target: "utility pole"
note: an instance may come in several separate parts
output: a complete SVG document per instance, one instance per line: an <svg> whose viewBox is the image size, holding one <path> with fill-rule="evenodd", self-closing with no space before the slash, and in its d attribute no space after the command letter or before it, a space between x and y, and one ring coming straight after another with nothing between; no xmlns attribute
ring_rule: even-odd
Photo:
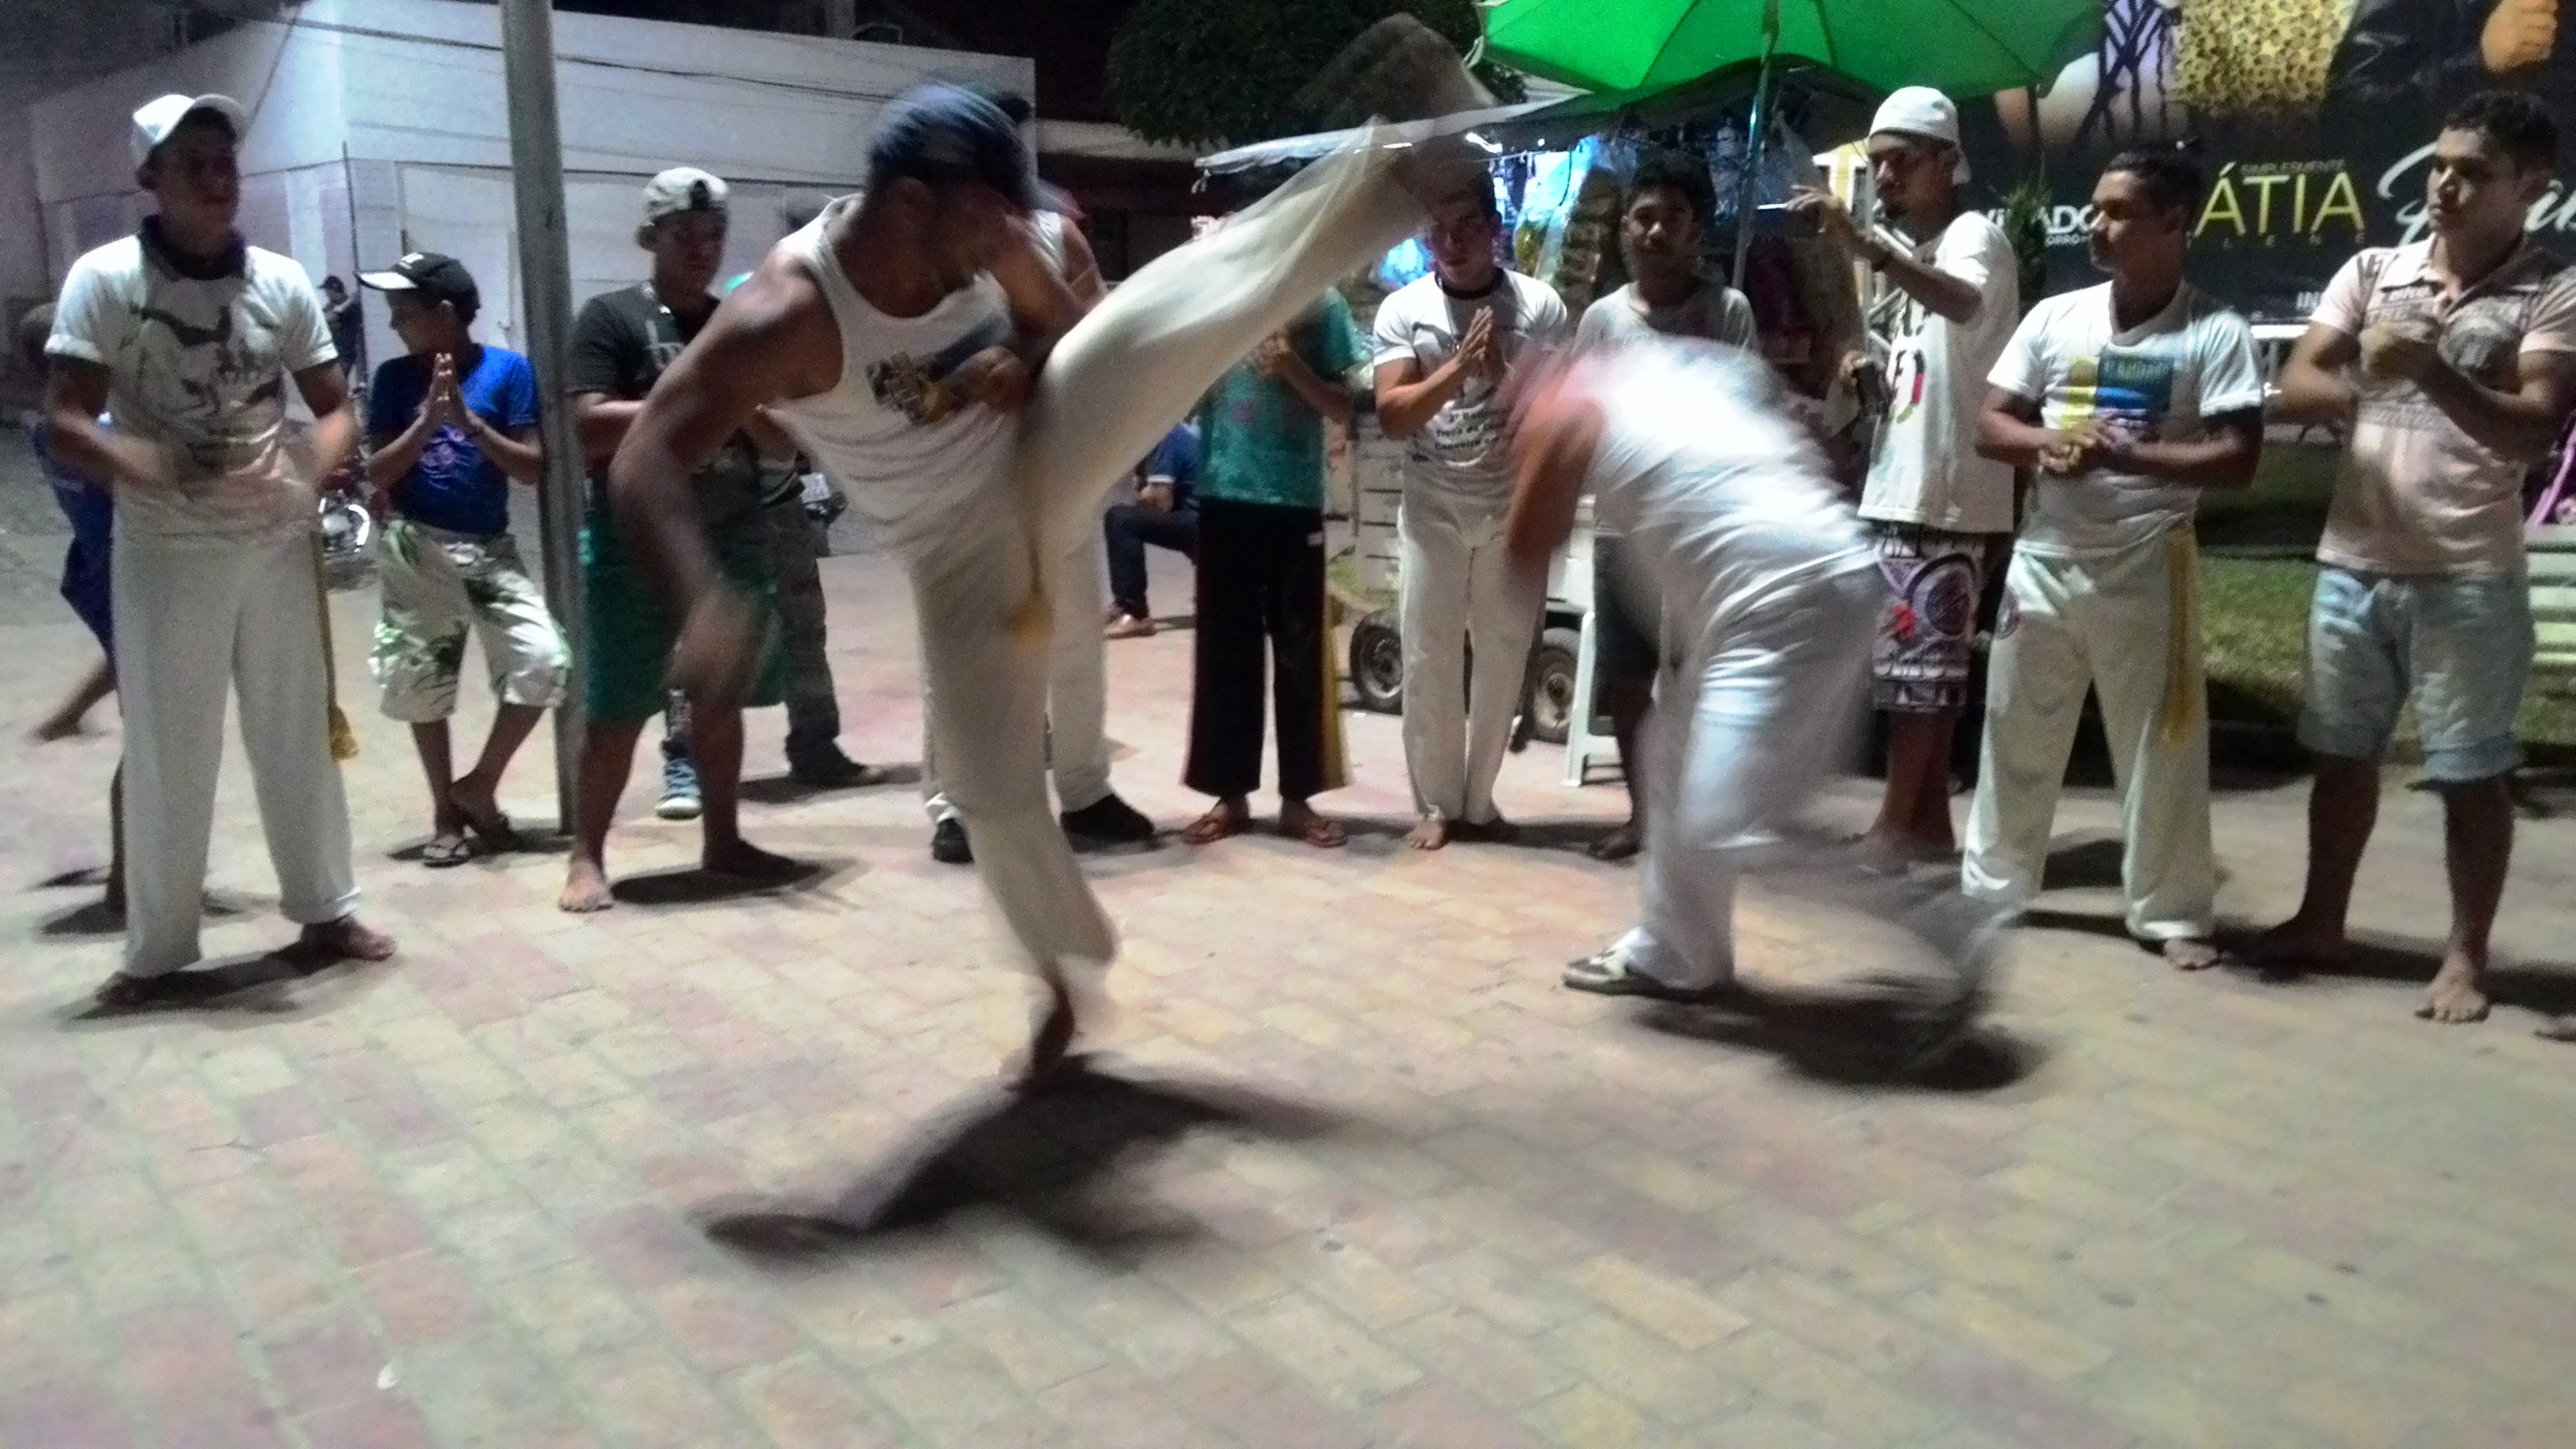
<svg viewBox="0 0 2576 1449"><path fill-rule="evenodd" d="M569 253L550 0L500 0L522 299L528 328L527 341L538 384L546 470L540 494L540 525L546 601L571 646L573 684L553 717L559 821L566 834L576 828L575 791L584 727L580 681L587 663L587 623L582 603L578 546L587 484L584 456L569 405L565 371L572 317Z"/></svg>

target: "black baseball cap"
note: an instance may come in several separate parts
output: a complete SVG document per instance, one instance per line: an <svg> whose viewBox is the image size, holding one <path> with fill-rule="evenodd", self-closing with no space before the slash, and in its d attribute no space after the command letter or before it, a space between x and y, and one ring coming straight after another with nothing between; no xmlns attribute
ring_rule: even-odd
<svg viewBox="0 0 2576 1449"><path fill-rule="evenodd" d="M461 312L470 314L479 308L479 289L469 270L457 259L442 254L417 252L402 257L390 270L358 273L362 285L384 292L415 292L428 302L446 301L455 304Z"/></svg>
<svg viewBox="0 0 2576 1449"><path fill-rule="evenodd" d="M885 181L908 177L932 184L979 183L991 187L1024 211L1039 206L1035 165L1026 145L1005 111L986 95L958 86L934 84L918 87L893 101L883 115L869 149L869 184L872 190Z"/></svg>

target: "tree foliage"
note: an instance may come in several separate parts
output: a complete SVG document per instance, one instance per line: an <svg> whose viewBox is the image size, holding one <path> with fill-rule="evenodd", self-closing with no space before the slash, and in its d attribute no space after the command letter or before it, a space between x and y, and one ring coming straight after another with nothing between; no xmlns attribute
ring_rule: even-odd
<svg viewBox="0 0 2576 1449"><path fill-rule="evenodd" d="M1474 0L1143 0L1128 15L1112 43L1107 76L1109 104L1121 123L1149 139L1187 144L1248 143L1311 129L1312 118L1299 112L1293 97L1343 47L1375 21L1399 10L1410 11L1465 51L1480 35ZM1512 77L1486 74L1488 85L1517 96Z"/></svg>

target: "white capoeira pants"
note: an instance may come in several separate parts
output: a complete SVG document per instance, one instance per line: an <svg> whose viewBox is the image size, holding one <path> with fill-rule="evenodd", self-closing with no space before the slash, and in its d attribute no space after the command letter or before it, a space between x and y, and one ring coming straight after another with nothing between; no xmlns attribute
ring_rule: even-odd
<svg viewBox="0 0 2576 1449"><path fill-rule="evenodd" d="M1105 547L1095 535L1066 557L1055 577L1061 580L1061 593L1051 595L1053 634L1049 654L1045 755L1060 810L1071 812L1097 804L1111 793L1111 751L1105 727L1106 685L1104 618L1109 601ZM923 781L926 809L934 823L958 817L960 812L941 782L935 733L927 728L932 706L926 700Z"/></svg>
<svg viewBox="0 0 2576 1449"><path fill-rule="evenodd" d="M1531 645L1545 601L1546 575L1512 570L1501 538L1507 499L1469 497L1407 480L1399 510L1400 618L1403 652L1403 740L1416 809L1423 817L1485 825L1497 818L1493 789L1509 740Z"/></svg>
<svg viewBox="0 0 2576 1449"><path fill-rule="evenodd" d="M1750 859L1778 842L1782 828L1842 763L1860 708L1885 587L1871 555L1856 551L1848 568L1802 581L1730 618L1712 614L1680 662L1663 672L1641 744L1645 813L1642 922L1619 943L1634 969L1670 987L1697 991L1733 977L1732 920L1737 881Z"/></svg>
<svg viewBox="0 0 2576 1449"><path fill-rule="evenodd" d="M1077 546L1099 553L1098 523L1110 492L1225 372L1264 338L1295 320L1328 288L1377 259L1420 226L1423 212L1398 181L1395 150L1353 148L1321 161L1223 229L1155 260L1127 280L1055 346L1020 422L1017 468L1019 510L960 509L957 527L910 560L939 773L971 836L978 868L1020 946L1035 964L1101 966L1116 954L1116 938L1049 807L1044 750L1055 613L1071 612L1067 626L1100 630L1100 611L1061 577Z"/></svg>
<svg viewBox="0 0 2576 1449"><path fill-rule="evenodd" d="M1995 633L1979 782L1967 823L1962 887L1977 899L2018 907L2038 895L2050 846L2055 808L2089 684L2097 692L2123 811L2123 879L2129 931L2144 940L2202 939L2213 929L2216 874L2211 835L2207 704L2197 609L2198 585L2194 544L2186 527L2114 555L2076 559L2016 554L2007 573L2007 592Z"/></svg>
<svg viewBox="0 0 2576 1449"><path fill-rule="evenodd" d="M170 540L120 535L112 562L119 698L124 720L124 823L127 840L127 936L122 970L133 977L166 974L199 960L199 925L228 695L238 698L241 732L285 917L302 925L330 922L354 911L358 897L342 778L329 750L329 690L310 540L301 531L268 536Z"/></svg>

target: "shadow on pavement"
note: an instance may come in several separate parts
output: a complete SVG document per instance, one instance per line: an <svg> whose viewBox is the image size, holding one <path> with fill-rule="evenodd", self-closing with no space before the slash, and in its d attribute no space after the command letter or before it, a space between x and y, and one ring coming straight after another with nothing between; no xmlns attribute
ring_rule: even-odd
<svg viewBox="0 0 2576 1449"><path fill-rule="evenodd" d="M741 799L746 802L764 804L789 804L826 796L834 796L895 787L916 787L922 783L924 772L920 763L904 763L882 766L884 778L871 784L843 787L823 787L799 781L791 773L744 779L740 787Z"/></svg>
<svg viewBox="0 0 2576 1449"><path fill-rule="evenodd" d="M90 1000L57 1013L64 1027L75 1030L108 1028L178 1012L247 1021L320 1015L345 1004L346 999L383 979L402 960L399 955L385 963L346 960L312 963L292 955L291 949L173 973L154 998L133 1007L112 1007ZM298 992L298 985L315 989Z"/></svg>
<svg viewBox="0 0 2576 1449"><path fill-rule="evenodd" d="M2355 935L2353 957L2339 964L2258 961L2249 956L2255 933L2250 931L2226 933L2231 953L2228 969L2273 985L2295 985L2311 979L2337 979L2419 986L2429 984L2439 968L2445 948L2441 942L2373 935ZM2486 992L2495 1004L2523 1007L2548 1017L2576 1012L2576 962L2497 962L2488 972Z"/></svg>
<svg viewBox="0 0 2576 1449"><path fill-rule="evenodd" d="M610 891L619 904L649 907L683 907L727 902L761 896L787 896L820 892L857 868L857 861L847 858L810 858L799 861L800 871L780 881L757 881L715 873L693 866L629 876L614 881Z"/></svg>
<svg viewBox="0 0 2576 1449"><path fill-rule="evenodd" d="M104 900L95 900L48 918L37 927L40 935L49 938L72 938L120 935L127 929L124 910L109 907ZM201 903L204 917L215 919L230 919L246 915L248 908L208 892ZM104 885L106 872L102 869L76 872L44 882L46 887L71 886L91 884Z"/></svg>
<svg viewBox="0 0 2576 1449"><path fill-rule="evenodd" d="M917 1135L909 1147L867 1172L830 1203L754 1200L712 1205L699 1214L706 1232L716 1242L775 1268L808 1267L907 1233L930 1231L960 1211L983 1206L1013 1213L1076 1249L1098 1253L1183 1242L1199 1237L1202 1227L1188 1216L1120 1193L1122 1179L1138 1153L1166 1149L1194 1130L1215 1128L1287 1140L1322 1138L1344 1128L1347 1119L1322 1109L1233 1085L1121 1076L1077 1057L1042 1091L978 1099Z"/></svg>
<svg viewBox="0 0 2576 1449"><path fill-rule="evenodd" d="M1828 988L1749 987L1722 1005L1652 1004L1638 1018L1648 1029L1672 1036L1772 1053L1797 1074L1837 1085L1965 1094L1995 1092L2029 1079L2046 1062L2046 1051L1997 1027L1940 1020L1949 1007L1922 983L1890 978Z"/></svg>

